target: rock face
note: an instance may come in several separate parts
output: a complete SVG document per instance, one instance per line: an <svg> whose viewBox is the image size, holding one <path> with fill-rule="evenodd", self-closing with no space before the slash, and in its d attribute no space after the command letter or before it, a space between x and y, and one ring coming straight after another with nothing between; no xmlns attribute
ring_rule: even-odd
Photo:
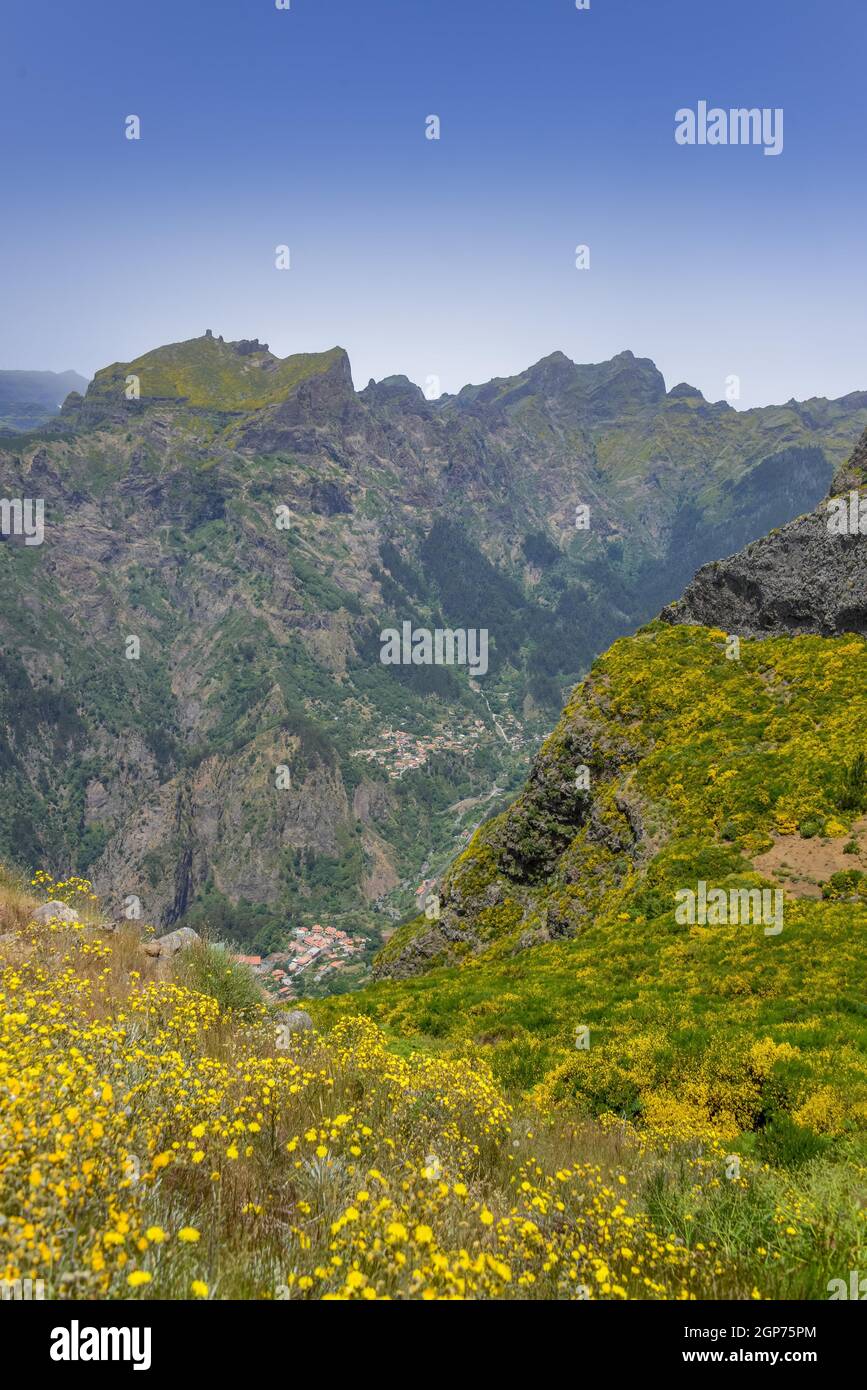
<svg viewBox="0 0 867 1390"><path fill-rule="evenodd" d="M833 528L831 500L839 498L854 521L857 517L857 499L854 508L850 503L850 492L867 501L867 435L864 431L850 459L835 476L828 498L815 510L747 546L742 552L701 568L681 599L660 614L665 621L720 627L731 633L748 636L815 634L827 636L850 632L867 636L867 520L855 534Z"/></svg>
<svg viewBox="0 0 867 1390"><path fill-rule="evenodd" d="M411 935L405 933L391 950L387 947L374 959L373 976L377 979L404 979L421 973L449 959L452 944L462 942L464 938L460 931L451 931L452 923L450 919L442 931L435 925L426 924L425 928Z"/></svg>
<svg viewBox="0 0 867 1390"><path fill-rule="evenodd" d="M440 891L440 918L433 924L422 917L398 930L377 957L373 969L377 978L406 978L438 966L457 963L467 954L481 951L497 937L516 937L520 949L581 933L592 920L601 900L654 851L654 839L646 833L642 807L635 793L608 794L613 781L625 787L647 748L606 717L606 688L590 674L570 701L556 729L537 754L522 792L507 810L482 826L465 852L448 869ZM540 912L539 901L554 876L564 890ZM586 768L588 789L577 786L576 767ZM603 796L591 789L608 789Z"/></svg>

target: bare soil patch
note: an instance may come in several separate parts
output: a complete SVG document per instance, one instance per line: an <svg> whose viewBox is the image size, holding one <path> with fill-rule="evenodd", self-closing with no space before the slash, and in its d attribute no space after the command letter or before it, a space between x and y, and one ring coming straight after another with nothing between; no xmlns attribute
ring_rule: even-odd
<svg viewBox="0 0 867 1390"><path fill-rule="evenodd" d="M853 868L867 872L867 816L855 823L851 832L839 838L814 837L806 839L798 835L777 835L771 849L753 859L753 864L757 871L780 884L791 897L821 898L821 885L836 872ZM846 854L843 847L854 839L860 847L857 854Z"/></svg>

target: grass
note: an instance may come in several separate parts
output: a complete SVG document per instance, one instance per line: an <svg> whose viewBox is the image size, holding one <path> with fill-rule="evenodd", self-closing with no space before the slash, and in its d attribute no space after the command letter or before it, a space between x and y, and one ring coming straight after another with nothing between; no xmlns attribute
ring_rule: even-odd
<svg viewBox="0 0 867 1390"><path fill-rule="evenodd" d="M577 690L538 758L525 791L507 812L483 826L447 876L441 893L451 955L427 973L404 980L384 980L349 998L310 1004L321 1024L358 1010L416 1048L478 1049L505 1087L528 1094L539 1087L598 1116L608 1109L643 1116L662 1089L730 1139L763 1123L767 1107L749 1055L764 1038L779 1050L773 1069L784 1113L819 1134L860 1132L867 1119L867 1035L862 1020L840 1001L867 992L862 935L867 927L867 905L854 889L829 882L824 901L788 900L782 934L768 938L760 925L681 926L675 918L675 893L700 881L725 888L769 885L753 868L752 857L798 826L843 837L857 812L848 803L867 715L867 643L855 637L741 642L741 660L726 660L723 632L655 624L612 647ZM379 960L387 967L428 923L420 919L396 932ZM571 790L579 762L591 768L590 799ZM574 1040L578 1026L590 1028L590 1051L576 1055ZM551 941L550 921L566 924L565 934Z"/></svg>
<svg viewBox="0 0 867 1390"><path fill-rule="evenodd" d="M176 981L189 989L216 1000L221 1013L232 1012L240 1018L251 1018L261 1011L262 994L249 968L233 959L228 950L223 946L201 941L181 954L175 972Z"/></svg>

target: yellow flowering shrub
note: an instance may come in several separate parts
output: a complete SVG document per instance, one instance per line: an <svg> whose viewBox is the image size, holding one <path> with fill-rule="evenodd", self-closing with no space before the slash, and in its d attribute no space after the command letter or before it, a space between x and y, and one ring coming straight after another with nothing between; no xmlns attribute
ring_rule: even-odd
<svg viewBox="0 0 867 1390"><path fill-rule="evenodd" d="M127 968L121 988L118 958L136 963L123 937L103 938L87 927L59 932L34 926L22 939L23 956L0 971L0 1277L43 1279L54 1298L213 1297L375 1299L693 1297L714 1284L716 1257L655 1229L623 1175L614 1176L609 1164L567 1157L562 1145L544 1159L532 1126L507 1102L483 1059L391 1053L379 1028L365 1017L341 1019L327 1037L301 1036L284 1052L265 1009L250 1023L222 1015L215 1000L169 981L149 981Z"/></svg>

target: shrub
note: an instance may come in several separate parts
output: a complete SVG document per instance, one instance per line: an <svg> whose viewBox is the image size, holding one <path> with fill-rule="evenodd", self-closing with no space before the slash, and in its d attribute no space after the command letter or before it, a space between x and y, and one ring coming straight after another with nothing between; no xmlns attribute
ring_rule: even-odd
<svg viewBox="0 0 867 1390"><path fill-rule="evenodd" d="M858 898L863 897L867 891L867 876L858 869L836 871L822 887L822 895L824 899Z"/></svg>
<svg viewBox="0 0 867 1390"><path fill-rule="evenodd" d="M242 1016L253 1017L263 1002L258 985L248 967L232 959L226 950L216 945L201 943L184 952L179 959L176 969L177 980L187 987L216 1000L221 1012L232 1011Z"/></svg>
<svg viewBox="0 0 867 1390"><path fill-rule="evenodd" d="M765 1161L776 1167L791 1168L800 1167L824 1151L828 1147L828 1142L808 1128L798 1124L784 1111L773 1117L768 1124L759 1134L756 1147L760 1157Z"/></svg>
<svg viewBox="0 0 867 1390"><path fill-rule="evenodd" d="M860 812L867 809L867 757L863 751L857 754L853 761L846 769L839 801L842 810Z"/></svg>
<svg viewBox="0 0 867 1390"><path fill-rule="evenodd" d="M798 828L800 835L804 838L811 838L821 834L824 828L823 822L815 818L808 818L801 822Z"/></svg>

